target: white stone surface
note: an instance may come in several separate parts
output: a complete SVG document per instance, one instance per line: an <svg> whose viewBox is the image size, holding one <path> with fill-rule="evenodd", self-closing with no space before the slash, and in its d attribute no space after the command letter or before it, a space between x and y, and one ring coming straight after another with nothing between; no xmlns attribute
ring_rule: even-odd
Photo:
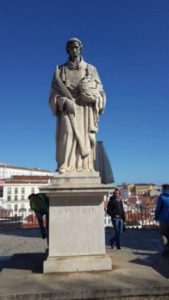
<svg viewBox="0 0 169 300"><path fill-rule="evenodd" d="M45 260L44 265L43 272L46 273L52 273L73 272L83 272L94 271L107 270L111 270L112 268L112 262L111 258L106 255L102 255L104 256L82 256L76 257L56 258L49 258L46 262Z"/></svg>
<svg viewBox="0 0 169 300"><path fill-rule="evenodd" d="M52 199L50 206L50 219L52 230L50 231L49 246L49 256L61 256L84 255L105 254L104 226L104 214L103 201L97 196L87 196L81 195L80 197L75 195L67 195L56 199Z"/></svg>
<svg viewBox="0 0 169 300"><path fill-rule="evenodd" d="M57 116L57 136L56 134L57 146L56 156L58 171L61 173L65 173L75 171L80 171L84 172L89 171L94 171L93 163L95 159L96 134L98 130L98 123L99 117L103 112L105 107L106 99L105 93L97 71L95 67L85 62L82 57L82 43L76 38L75 38L68 41L66 46L69 57L68 61L64 65L60 65L55 71L52 82L49 100L49 104L53 114Z"/></svg>
<svg viewBox="0 0 169 300"><path fill-rule="evenodd" d="M76 186L74 185L80 186L84 186L86 183L88 186L90 181L90 185L94 184L94 186L101 183L101 181L100 172L70 172L63 174L57 172L53 174L54 178L52 179L52 183L57 185L61 185L66 184Z"/></svg>
<svg viewBox="0 0 169 300"><path fill-rule="evenodd" d="M86 186L86 184L78 187L71 185L72 186L63 185L62 187L55 185L50 187L46 190L44 190L50 198L49 223L49 255L47 259L44 263L44 273L57 272L83 271L104 270L111 270L111 260L106 256L105 245L104 216L104 203L103 205L104 194L112 187L106 187L98 184L95 188L91 185Z"/></svg>

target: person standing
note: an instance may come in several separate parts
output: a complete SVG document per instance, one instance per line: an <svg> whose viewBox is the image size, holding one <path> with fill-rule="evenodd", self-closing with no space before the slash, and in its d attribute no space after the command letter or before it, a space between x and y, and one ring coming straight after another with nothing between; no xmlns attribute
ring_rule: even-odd
<svg viewBox="0 0 169 300"><path fill-rule="evenodd" d="M124 226L125 218L125 214L122 201L120 197L120 193L118 189L115 189L112 196L111 196L109 201L108 203L107 212L111 217L113 227L114 231L114 235L110 240L110 244L113 249L114 247L114 243L116 243L116 245L117 249L121 249L121 243L120 239L121 235L123 232L125 227Z"/></svg>
<svg viewBox="0 0 169 300"><path fill-rule="evenodd" d="M157 203L155 211L155 220L158 221L159 221L159 229L160 231L163 248L162 256L163 255L169 254L169 184L164 184L162 187L162 193L159 197L157 201Z"/></svg>

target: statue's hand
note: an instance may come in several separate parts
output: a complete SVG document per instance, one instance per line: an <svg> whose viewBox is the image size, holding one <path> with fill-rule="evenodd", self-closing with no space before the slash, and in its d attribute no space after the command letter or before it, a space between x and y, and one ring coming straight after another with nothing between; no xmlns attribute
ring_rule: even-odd
<svg viewBox="0 0 169 300"><path fill-rule="evenodd" d="M67 113L74 114L75 110L74 112L74 104L72 100L70 100L67 98L65 102L65 108Z"/></svg>
<svg viewBox="0 0 169 300"><path fill-rule="evenodd" d="M59 110L61 113L64 109L64 105L67 99L66 97L58 97L58 104Z"/></svg>
<svg viewBox="0 0 169 300"><path fill-rule="evenodd" d="M59 97L58 103L59 107L59 111L61 112L66 111L68 113L73 114L74 112L74 106L73 101L66 97Z"/></svg>

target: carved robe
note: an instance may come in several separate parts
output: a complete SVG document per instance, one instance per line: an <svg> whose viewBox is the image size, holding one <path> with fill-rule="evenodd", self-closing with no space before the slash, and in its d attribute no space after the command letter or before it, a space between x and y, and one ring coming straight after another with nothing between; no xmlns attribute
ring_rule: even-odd
<svg viewBox="0 0 169 300"><path fill-rule="evenodd" d="M60 79L73 98L69 101L73 101L74 113L68 113L66 109L65 100L65 96L63 92L59 87L56 72L54 74L51 91L49 99L49 104L52 110L53 114L57 116L57 128L56 141L57 145L56 152L56 159L59 170L63 169L65 172L80 171L94 171L93 166L93 162L95 158L95 136L98 129L98 120L99 114L103 112L106 100L104 92L97 71L95 67L86 63L82 58L77 67L70 61L63 65L59 66L58 72Z"/></svg>

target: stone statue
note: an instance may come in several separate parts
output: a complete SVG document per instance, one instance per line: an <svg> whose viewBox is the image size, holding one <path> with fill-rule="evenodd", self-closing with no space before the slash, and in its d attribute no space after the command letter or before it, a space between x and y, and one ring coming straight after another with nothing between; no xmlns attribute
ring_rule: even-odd
<svg viewBox="0 0 169 300"><path fill-rule="evenodd" d="M66 48L69 58L66 63L57 67L54 73L49 100L49 104L54 115L57 116L57 128L56 141L57 145L56 158L59 173L72 172L94 172L95 148L96 143L95 136L98 129L98 122L99 116L103 111L105 107L106 99L102 85L96 69L95 67L85 62L81 56L83 48L81 41L76 38L72 38L66 43Z"/></svg>

